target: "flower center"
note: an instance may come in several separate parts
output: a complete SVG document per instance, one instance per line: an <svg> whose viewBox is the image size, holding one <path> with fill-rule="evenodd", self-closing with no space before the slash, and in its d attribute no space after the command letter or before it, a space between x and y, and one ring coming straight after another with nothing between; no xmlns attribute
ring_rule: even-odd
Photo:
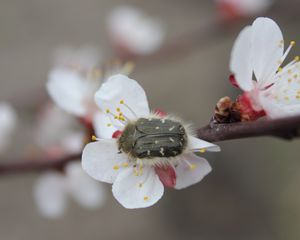
<svg viewBox="0 0 300 240"><path fill-rule="evenodd" d="M167 161L162 160L161 163L165 164L169 163L168 157L169 158L175 157L183 152L187 145L187 135L185 130L182 124L176 121L170 119L164 118L139 118L136 122L132 122L125 126L124 130L118 141L120 151L129 154L130 157L136 160L138 159L142 160L158 158L164 159Z"/></svg>

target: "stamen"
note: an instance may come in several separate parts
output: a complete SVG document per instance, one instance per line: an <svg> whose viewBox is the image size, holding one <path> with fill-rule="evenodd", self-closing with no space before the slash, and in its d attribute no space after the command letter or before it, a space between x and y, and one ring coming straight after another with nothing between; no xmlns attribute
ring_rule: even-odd
<svg viewBox="0 0 300 240"><path fill-rule="evenodd" d="M92 141L100 141L101 139L96 137L94 134L91 138Z"/></svg>
<svg viewBox="0 0 300 240"><path fill-rule="evenodd" d="M280 62L283 62L287 56L291 49L295 44L295 41L291 41L289 46L286 50L283 56L281 57Z"/></svg>
<svg viewBox="0 0 300 240"><path fill-rule="evenodd" d="M128 167L130 165L126 162L121 165L124 167Z"/></svg>
<svg viewBox="0 0 300 240"><path fill-rule="evenodd" d="M119 166L118 165L114 165L113 168L115 170L119 170Z"/></svg>
<svg viewBox="0 0 300 240"><path fill-rule="evenodd" d="M148 196L144 196L144 201L150 200L149 199L149 197Z"/></svg>
<svg viewBox="0 0 300 240"><path fill-rule="evenodd" d="M191 164L188 160L184 159L184 162L189 166L190 170L193 170L197 167L196 164Z"/></svg>
<svg viewBox="0 0 300 240"><path fill-rule="evenodd" d="M113 117L113 119L117 120L124 125L126 125L122 122L125 122L125 118L114 114L109 110L111 109L106 109L106 112L110 118L111 122L112 121L111 117Z"/></svg>
<svg viewBox="0 0 300 240"><path fill-rule="evenodd" d="M134 116L135 117L137 118L137 116L135 112L134 112L132 108L131 108L126 104L124 100L120 100L120 104L124 105Z"/></svg>
<svg viewBox="0 0 300 240"><path fill-rule="evenodd" d="M135 64L133 62L129 61L130 62L126 62L123 66L121 70L121 73L125 74L123 75L127 75L131 74L135 67Z"/></svg>

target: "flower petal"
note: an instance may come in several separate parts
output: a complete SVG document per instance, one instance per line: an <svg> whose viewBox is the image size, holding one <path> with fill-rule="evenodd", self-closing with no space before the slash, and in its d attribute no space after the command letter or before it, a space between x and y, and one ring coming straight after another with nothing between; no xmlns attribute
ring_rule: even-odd
<svg viewBox="0 0 300 240"><path fill-rule="evenodd" d="M9 104L5 102L0 102L0 152L4 151L7 147L11 144L12 136L17 127L17 123L18 121L16 112L13 107Z"/></svg>
<svg viewBox="0 0 300 240"><path fill-rule="evenodd" d="M37 205L38 209L43 216L50 218L58 218L62 216L65 212L67 196L66 191L65 184L65 180L64 176L58 173L54 172L48 172L40 177L36 183L34 187L34 193L33 191L35 201Z"/></svg>
<svg viewBox="0 0 300 240"><path fill-rule="evenodd" d="M146 95L143 89L136 81L131 79L124 75L118 74L110 77L106 82L102 84L101 88L96 92L95 96L95 100L99 107L104 111L108 110L115 115L119 115L121 111L124 115L124 116L130 119L134 119L137 117L141 117L149 115L150 112ZM123 102L125 104L119 104Z"/></svg>
<svg viewBox="0 0 300 240"><path fill-rule="evenodd" d="M252 61L251 40L251 36L252 30L250 26L246 26L240 33L235 42L231 53L230 64L230 69L231 71L234 75L237 83L240 88L245 91L249 91L253 89L254 85L253 86L252 76L253 72L252 65Z"/></svg>
<svg viewBox="0 0 300 240"><path fill-rule="evenodd" d="M94 114L93 121L93 126L95 130L96 136L103 139L111 139L114 132L115 132L119 129L115 126L114 126L111 120L107 115L103 113L98 111L98 112Z"/></svg>
<svg viewBox="0 0 300 240"><path fill-rule="evenodd" d="M160 180L163 184L164 186L172 188L175 186L176 182L176 174L174 169L173 166L156 166L155 169L155 171L158 176Z"/></svg>
<svg viewBox="0 0 300 240"><path fill-rule="evenodd" d="M195 137L190 136L189 139L189 149L194 150L201 150L201 149L213 152L217 152L222 150L220 148L219 146L205 141Z"/></svg>
<svg viewBox="0 0 300 240"><path fill-rule="evenodd" d="M56 68L49 73L49 79L47 83L47 90L49 94L55 103L60 107L66 111L70 113L74 114L78 116L84 116L88 114L90 109L94 107L93 99L93 95L96 91L100 84L96 81L89 81L83 78L77 73L73 71L66 69L60 68Z"/></svg>
<svg viewBox="0 0 300 240"><path fill-rule="evenodd" d="M282 33L278 25L272 20L268 18L257 18L254 22L252 26L252 39L251 39L253 46L253 67L254 73L258 82L259 82L260 88L264 88L274 82L274 75L281 63L280 62L284 50Z"/></svg>
<svg viewBox="0 0 300 240"><path fill-rule="evenodd" d="M270 88L265 91L260 92L259 99L262 106L268 117L273 118L279 118L291 116L300 115L300 63L296 63L283 69L280 73L276 74L278 79Z"/></svg>
<svg viewBox="0 0 300 240"><path fill-rule="evenodd" d="M119 45L126 49L135 54L139 54L144 55L152 53L160 47L163 41L165 36L165 32L161 22L156 19L146 16L143 12L136 8L125 6L121 6L111 12L107 22L108 28L114 41Z"/></svg>
<svg viewBox="0 0 300 240"><path fill-rule="evenodd" d="M164 191L164 187L159 178L155 173L153 167L145 167L142 174L139 176L134 175L134 170L131 166L130 168L123 170L118 176L116 180L113 185L112 191L115 198L126 208L132 209L137 208L143 208L148 207L156 203L162 196Z"/></svg>
<svg viewBox="0 0 300 240"><path fill-rule="evenodd" d="M182 189L197 183L199 182L212 170L210 165L209 165L208 161L203 158L199 157L194 154L186 154L185 156L184 154L182 161L176 166L175 170L177 178L176 181L175 189ZM188 165L185 161L185 160L189 162L191 166Z"/></svg>
<svg viewBox="0 0 300 240"><path fill-rule="evenodd" d="M105 191L104 186L100 183L89 177L83 170L79 162L72 162L67 165L65 169L66 171L68 188L70 193L78 203L85 207L93 209L99 207L103 205L105 201Z"/></svg>
<svg viewBox="0 0 300 240"><path fill-rule="evenodd" d="M95 142L87 144L83 151L82 158L82 166L85 171L92 177L99 181L110 183L114 182L121 169L127 166L128 162L127 156L121 153L118 153L118 148L116 140L112 139L113 140L102 140Z"/></svg>

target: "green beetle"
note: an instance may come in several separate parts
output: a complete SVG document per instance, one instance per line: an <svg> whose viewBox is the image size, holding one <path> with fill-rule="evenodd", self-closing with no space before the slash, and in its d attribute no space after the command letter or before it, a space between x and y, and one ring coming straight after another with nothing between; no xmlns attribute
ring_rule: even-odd
<svg viewBox="0 0 300 240"><path fill-rule="evenodd" d="M186 147L187 143L187 134L185 129L182 124L176 121L170 119L150 118L139 118L136 122L128 124L125 128L123 132L118 141L120 151L128 154L132 157L136 159L152 159L157 157L164 158L175 157L183 152Z"/></svg>

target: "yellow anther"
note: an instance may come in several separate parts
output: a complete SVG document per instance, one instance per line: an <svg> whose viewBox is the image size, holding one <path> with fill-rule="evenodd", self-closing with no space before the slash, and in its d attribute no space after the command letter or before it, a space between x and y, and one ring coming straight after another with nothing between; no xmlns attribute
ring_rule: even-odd
<svg viewBox="0 0 300 240"><path fill-rule="evenodd" d="M292 79L288 79L288 82L291 83L292 81Z"/></svg>
<svg viewBox="0 0 300 240"><path fill-rule="evenodd" d="M102 74L101 70L99 69L94 69L93 72L93 77L95 78L99 78Z"/></svg>
<svg viewBox="0 0 300 240"><path fill-rule="evenodd" d="M296 95L296 99L300 99L300 95Z"/></svg>
<svg viewBox="0 0 300 240"><path fill-rule="evenodd" d="M143 183L139 183L138 187L139 186L141 189L143 187Z"/></svg>
<svg viewBox="0 0 300 240"><path fill-rule="evenodd" d="M283 98L287 101L289 100L289 97L287 96Z"/></svg>
<svg viewBox="0 0 300 240"><path fill-rule="evenodd" d="M298 56L297 56L293 59L298 62L300 59L300 57Z"/></svg>
<svg viewBox="0 0 300 240"><path fill-rule="evenodd" d="M134 62L128 61L130 62L126 62L123 67L121 71L123 74L128 75L134 70L135 66Z"/></svg>
<svg viewBox="0 0 300 240"><path fill-rule="evenodd" d="M113 124L109 123L108 122L107 127L111 127L112 125Z"/></svg>
<svg viewBox="0 0 300 240"><path fill-rule="evenodd" d="M106 109L106 113L110 113L110 110L108 109Z"/></svg>
<svg viewBox="0 0 300 240"><path fill-rule="evenodd" d="M96 141L97 140L96 136L92 135L94 136L91 137L92 141Z"/></svg>
<svg viewBox="0 0 300 240"><path fill-rule="evenodd" d="M298 74L296 74L295 73L294 78L297 78L298 76Z"/></svg>
<svg viewBox="0 0 300 240"><path fill-rule="evenodd" d="M150 199L149 198L148 196L144 196L144 200L146 201Z"/></svg>
<svg viewBox="0 0 300 240"><path fill-rule="evenodd" d="M118 119L118 116L114 116L114 119Z"/></svg>
<svg viewBox="0 0 300 240"><path fill-rule="evenodd" d="M295 41L291 41L290 44L292 46L293 46L297 43Z"/></svg>
<svg viewBox="0 0 300 240"><path fill-rule="evenodd" d="M118 170L120 168L118 167L120 166L117 165L113 166L114 171L115 170Z"/></svg>
<svg viewBox="0 0 300 240"><path fill-rule="evenodd" d="M278 72L281 72L282 70L282 68L280 66L278 69Z"/></svg>
<svg viewBox="0 0 300 240"><path fill-rule="evenodd" d="M129 164L126 162L121 165L124 167L128 167Z"/></svg>
<svg viewBox="0 0 300 240"><path fill-rule="evenodd" d="M205 153L207 151L205 150L207 149L203 148L198 151L201 153Z"/></svg>
<svg viewBox="0 0 300 240"><path fill-rule="evenodd" d="M288 74L292 74L292 70L290 68L288 71Z"/></svg>
<svg viewBox="0 0 300 240"><path fill-rule="evenodd" d="M120 104L124 104L124 100L120 100Z"/></svg>
<svg viewBox="0 0 300 240"><path fill-rule="evenodd" d="M119 112L121 111L120 108L116 108L116 111Z"/></svg>
<svg viewBox="0 0 300 240"><path fill-rule="evenodd" d="M192 170L196 169L197 165L195 164L191 164L190 167L191 171Z"/></svg>

